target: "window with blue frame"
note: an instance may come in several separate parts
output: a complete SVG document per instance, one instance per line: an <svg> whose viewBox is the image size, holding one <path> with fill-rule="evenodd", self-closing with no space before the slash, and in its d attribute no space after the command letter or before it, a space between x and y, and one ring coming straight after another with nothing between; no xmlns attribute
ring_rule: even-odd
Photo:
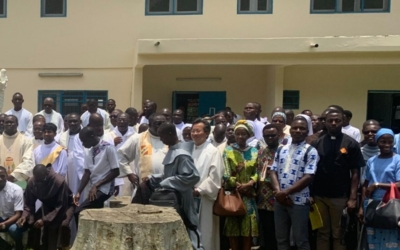
<svg viewBox="0 0 400 250"><path fill-rule="evenodd" d="M49 97L54 99L54 110L62 114L63 118L66 114L75 113L81 114L82 104L84 104L90 99L97 99L99 108L105 109L108 98L108 91L92 91L72 90L70 91L54 90L49 91L45 90L39 90L38 93L38 111L44 110L43 103L44 99Z"/></svg>
<svg viewBox="0 0 400 250"><path fill-rule="evenodd" d="M238 0L238 14L268 14L272 13L272 4L273 0Z"/></svg>
<svg viewBox="0 0 400 250"><path fill-rule="evenodd" d="M146 15L185 15L198 14L202 14L202 4L203 0L146 0Z"/></svg>
<svg viewBox="0 0 400 250"><path fill-rule="evenodd" d="M0 18L4 18L7 17L7 0L0 0Z"/></svg>
<svg viewBox="0 0 400 250"><path fill-rule="evenodd" d="M66 17L67 1L68 0L41 0L41 17Z"/></svg>
<svg viewBox="0 0 400 250"><path fill-rule="evenodd" d="M358 13L379 12L390 12L390 0L311 0L311 12L314 13Z"/></svg>
<svg viewBox="0 0 400 250"><path fill-rule="evenodd" d="M300 91L294 90L284 90L283 93L283 108L286 109L299 109L300 97Z"/></svg>

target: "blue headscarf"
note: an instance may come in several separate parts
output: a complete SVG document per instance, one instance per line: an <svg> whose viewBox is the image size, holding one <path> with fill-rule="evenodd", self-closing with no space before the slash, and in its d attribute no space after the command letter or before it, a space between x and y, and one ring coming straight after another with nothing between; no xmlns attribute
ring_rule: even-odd
<svg viewBox="0 0 400 250"><path fill-rule="evenodd" d="M385 128L381 128L380 131L379 129L375 136L375 142L377 142L380 137L386 134L388 134L394 137L395 136L392 130L390 129Z"/></svg>

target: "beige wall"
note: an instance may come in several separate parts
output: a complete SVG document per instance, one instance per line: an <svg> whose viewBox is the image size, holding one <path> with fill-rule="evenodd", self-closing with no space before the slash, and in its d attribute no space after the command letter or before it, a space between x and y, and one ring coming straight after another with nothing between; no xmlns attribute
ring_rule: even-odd
<svg viewBox="0 0 400 250"><path fill-rule="evenodd" d="M399 90L400 66L292 66L285 67L284 80L284 90L300 90L300 109L295 111L295 114L305 109L310 109L314 112L320 114L325 108L331 104L336 104L340 105L344 108L352 111L353 115L352 125L360 128L366 119L368 90ZM381 108L392 108L390 106Z"/></svg>
<svg viewBox="0 0 400 250"><path fill-rule="evenodd" d="M21 92L24 96L24 107L33 113L36 113L37 109L38 90L108 90L108 97L117 100L117 108L126 109L130 104L131 85L130 84L132 80L132 69L81 69L51 70L25 69L12 69L7 71L9 79L8 86L5 92L5 98L3 112L7 111L8 109L12 108L11 97L16 92ZM79 72L83 73L83 77L39 77L37 73L53 73L56 72Z"/></svg>
<svg viewBox="0 0 400 250"><path fill-rule="evenodd" d="M197 66L145 66L143 75L144 83L143 98L154 100L157 102L159 108L165 107L172 108L172 91L227 91L227 106L229 106L236 112L241 115L246 102L255 101L260 102L265 108L266 86L266 66L204 66L201 65ZM176 77L221 77L222 81L176 81Z"/></svg>

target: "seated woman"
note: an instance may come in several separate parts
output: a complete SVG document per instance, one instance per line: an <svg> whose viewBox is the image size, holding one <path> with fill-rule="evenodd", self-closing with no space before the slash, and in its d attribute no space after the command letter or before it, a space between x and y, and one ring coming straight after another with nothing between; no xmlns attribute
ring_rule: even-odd
<svg viewBox="0 0 400 250"><path fill-rule="evenodd" d="M258 156L258 152L256 148L249 146L246 142L249 137L253 136L253 129L246 120L240 120L236 123L234 131L236 142L225 149L224 153L225 171L224 175L225 187L228 190L236 189L240 193L247 212L246 216L230 217L226 218L224 230L224 234L229 237L230 245L232 250L250 250L252 243L252 237L258 237L257 208L255 198L256 195L254 186L258 179L257 168ZM241 246L239 242L243 243Z"/></svg>
<svg viewBox="0 0 400 250"><path fill-rule="evenodd" d="M388 189L390 189L391 183L395 183L397 187L400 187L400 155L393 153L394 141L394 134L391 129L381 128L376 134L375 139L380 150L380 154L371 158L368 160L364 175L363 196L364 206L361 206L359 212L359 218L362 222L364 216L364 212L366 209L368 201L365 197L377 200L381 200ZM367 241L370 249L378 250L389 249L393 250L396 249L400 249L399 238L400 240L400 231L395 229L378 229L370 227L367 227Z"/></svg>

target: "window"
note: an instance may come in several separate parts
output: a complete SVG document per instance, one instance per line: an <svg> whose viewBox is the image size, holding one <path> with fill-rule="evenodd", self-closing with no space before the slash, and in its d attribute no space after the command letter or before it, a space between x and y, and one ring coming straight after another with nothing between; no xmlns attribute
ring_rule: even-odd
<svg viewBox="0 0 400 250"><path fill-rule="evenodd" d="M202 14L202 4L203 0L146 0L146 15L179 15Z"/></svg>
<svg viewBox="0 0 400 250"><path fill-rule="evenodd" d="M65 2L68 0L41 0L41 17L66 17L66 7L67 3Z"/></svg>
<svg viewBox="0 0 400 250"><path fill-rule="evenodd" d="M105 109L106 103L108 99L108 91L83 91L79 90L75 91L63 91L57 90L55 91L38 91L38 112L44 109L43 104L44 98L50 97L54 99L55 104L53 109L60 113L64 116L70 113L75 112L81 115L81 108L82 104L86 103L88 99L97 99L99 108Z"/></svg>
<svg viewBox="0 0 400 250"><path fill-rule="evenodd" d="M238 0L238 14L265 14L272 13L272 1L274 0Z"/></svg>
<svg viewBox="0 0 400 250"><path fill-rule="evenodd" d="M311 0L311 13L350 13L371 12L390 12L390 0Z"/></svg>
<svg viewBox="0 0 400 250"><path fill-rule="evenodd" d="M7 0L0 0L0 18L4 18L7 17Z"/></svg>
<svg viewBox="0 0 400 250"><path fill-rule="evenodd" d="M292 90L284 90L283 93L283 108L286 109L299 109L300 95L300 91Z"/></svg>

